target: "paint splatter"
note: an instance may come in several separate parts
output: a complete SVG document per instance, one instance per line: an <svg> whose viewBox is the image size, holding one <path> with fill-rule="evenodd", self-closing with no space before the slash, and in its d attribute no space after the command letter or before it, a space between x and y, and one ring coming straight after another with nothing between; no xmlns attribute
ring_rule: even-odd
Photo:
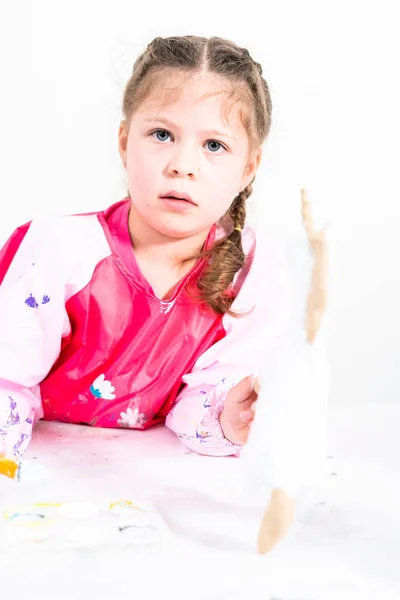
<svg viewBox="0 0 400 600"><path fill-rule="evenodd" d="M211 406L211 402L210 404L209 396L207 396L203 404L203 407L206 408L212 407Z"/></svg>
<svg viewBox="0 0 400 600"><path fill-rule="evenodd" d="M31 437L26 434L21 434L19 441L14 445L13 450L13 451L16 456L20 456L24 453L22 452L24 451L20 450L21 446L24 442L26 440Z"/></svg>
<svg viewBox="0 0 400 600"><path fill-rule="evenodd" d="M26 299L25 302L26 305L31 308L38 308L39 305L38 304L32 294L30 294L29 298Z"/></svg>
<svg viewBox="0 0 400 600"><path fill-rule="evenodd" d="M0 432L5 435L7 429L19 424L20 422L19 412L14 412L17 407L17 404L13 398L9 396L10 404L10 412L7 421L4 426L1 427Z"/></svg>
<svg viewBox="0 0 400 600"><path fill-rule="evenodd" d="M202 442L206 441L212 437L211 434L211 432L206 430L197 428L196 431L196 438L200 439L201 443Z"/></svg>

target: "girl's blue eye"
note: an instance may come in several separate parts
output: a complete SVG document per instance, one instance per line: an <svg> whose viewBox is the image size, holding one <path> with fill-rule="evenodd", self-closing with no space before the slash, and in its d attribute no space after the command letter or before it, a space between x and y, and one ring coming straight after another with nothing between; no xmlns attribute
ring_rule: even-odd
<svg viewBox="0 0 400 600"><path fill-rule="evenodd" d="M162 129L158 129L150 133L150 136L153 137L156 135L158 141L163 142L168 141L168 136L172 135L167 131ZM205 143L208 144L212 144L214 145L214 149L209 148L212 153L216 153L220 148L226 149L221 143L215 140L210 140ZM217 146L215 149L215 145Z"/></svg>
<svg viewBox="0 0 400 600"><path fill-rule="evenodd" d="M216 144L218 146L217 150L221 147L223 147L221 143L220 143L215 140L211 140L206 143L208 144ZM215 153L212 149L211 152Z"/></svg>
<svg viewBox="0 0 400 600"><path fill-rule="evenodd" d="M161 129L154 131L151 135L158 134L160 133L165 135L167 136L170 134L167 131ZM160 141L166 141L164 137L164 139L160 139L157 135L157 139Z"/></svg>

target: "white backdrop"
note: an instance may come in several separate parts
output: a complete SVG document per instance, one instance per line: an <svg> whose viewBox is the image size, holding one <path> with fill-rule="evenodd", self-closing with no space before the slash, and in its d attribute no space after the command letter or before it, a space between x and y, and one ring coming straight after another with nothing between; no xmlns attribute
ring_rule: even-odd
<svg viewBox="0 0 400 600"><path fill-rule="evenodd" d="M251 213L260 222L283 220L298 224L300 188L307 187L318 224L331 220L331 274L329 355L332 375L331 401L336 403L400 400L400 266L400 185L398 177L400 161L400 80L398 73L399 39L395 14L396 0L375 2L349 0L332 3L317 1L264 0L262 7L255 0L236 6L227 1L191 3L181 0L140 4L127 0L20 1L14 5L0 3L1 110L0 115L0 244L5 240L15 226L43 212L82 212L106 207L125 196L124 176L116 146L122 93L136 57L155 36L190 34L226 37L245 47L262 66L273 97L273 125L255 187Z"/></svg>

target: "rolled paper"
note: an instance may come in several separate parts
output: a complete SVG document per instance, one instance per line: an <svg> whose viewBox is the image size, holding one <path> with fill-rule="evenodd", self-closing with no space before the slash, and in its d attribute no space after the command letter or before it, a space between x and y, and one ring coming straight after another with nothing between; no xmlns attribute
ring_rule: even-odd
<svg viewBox="0 0 400 600"><path fill-rule="evenodd" d="M270 501L262 521L258 539L258 553L263 554L271 550L276 544L280 540L286 535L293 521L294 517L295 501L281 489L274 489L271 493Z"/></svg>
<svg viewBox="0 0 400 600"><path fill-rule="evenodd" d="M12 459L0 456L0 474L20 482L31 484L40 484L44 483L48 480L49 476L47 469L41 465L31 461L25 461L18 463Z"/></svg>
<svg viewBox="0 0 400 600"><path fill-rule="evenodd" d="M305 336L306 345L312 345L320 328L322 317L325 312L327 304L327 248L325 236L326 227L320 230L315 230L312 218L306 190L301 189L301 210L302 218L313 260L313 264L305 311ZM275 487L271 493L269 503L262 520L258 540L258 553L263 554L271 550L287 533L294 519L295 503L295 498L279 487ZM299 381L298 376L302 368L301 354L295 354L288 344L287 358L283 352L280 359L276 357L277 368L275 371L277 379L282 378L285 364L287 368L286 382L281 380L281 385L275 380L275 387L271 383L271 377L268 381L267 391L277 395L269 400L272 405L279 400L283 400L286 394L295 392L289 388L288 380ZM257 378L254 388L256 392L260 394L263 379L261 375L261 384ZM283 448L277 448L276 452L281 452ZM282 467L285 463L281 459ZM267 396L264 400L268 403ZM268 414L273 414L273 410ZM290 476L290 468L288 472Z"/></svg>

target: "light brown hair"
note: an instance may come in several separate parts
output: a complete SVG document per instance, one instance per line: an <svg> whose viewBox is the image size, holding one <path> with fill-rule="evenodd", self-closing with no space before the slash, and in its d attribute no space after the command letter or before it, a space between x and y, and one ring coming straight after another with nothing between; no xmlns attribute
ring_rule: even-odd
<svg viewBox="0 0 400 600"><path fill-rule="evenodd" d="M252 59L247 49L239 47L231 41L217 37L208 38L187 35L164 38L156 37L134 63L132 74L124 90L122 109L129 130L129 122L134 112L155 86L160 74L173 73L187 74L189 77L205 70L230 84L229 100L240 105L239 114L248 135L250 149L260 146L268 135L271 124L272 105L268 85L262 75L262 67ZM227 313L237 316L230 309L235 296L232 290L232 283L236 273L245 266L246 258L242 247L241 232L236 229L244 227L246 216L246 201L252 192L253 181L234 198L230 207L220 222L227 234L215 242L211 248L188 260L203 257L208 263L196 284L199 294L199 299L219 314Z"/></svg>

